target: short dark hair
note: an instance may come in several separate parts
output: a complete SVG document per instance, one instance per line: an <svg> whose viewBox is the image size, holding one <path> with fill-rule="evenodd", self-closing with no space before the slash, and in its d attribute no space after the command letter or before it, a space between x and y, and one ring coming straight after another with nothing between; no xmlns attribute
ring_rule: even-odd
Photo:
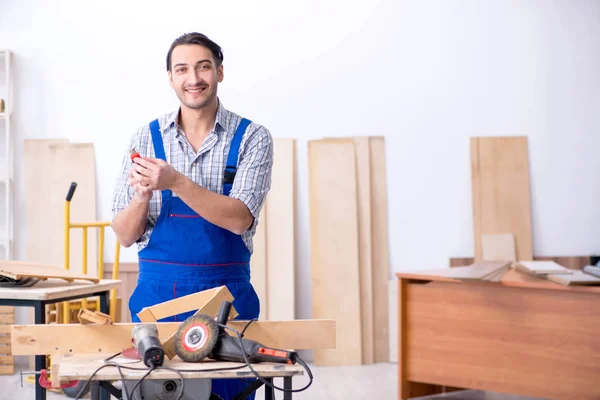
<svg viewBox="0 0 600 400"><path fill-rule="evenodd" d="M215 59L216 65L218 67L222 64L223 58L223 53L221 47L206 36L206 35L196 32L186 33L175 39L168 51L167 58L167 71L171 71L171 56L174 48L180 45L194 44L203 46L209 49L212 53Z"/></svg>

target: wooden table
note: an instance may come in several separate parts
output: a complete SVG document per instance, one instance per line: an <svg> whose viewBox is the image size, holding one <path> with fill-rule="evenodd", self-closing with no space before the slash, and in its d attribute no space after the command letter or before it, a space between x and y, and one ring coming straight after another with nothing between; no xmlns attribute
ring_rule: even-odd
<svg viewBox="0 0 600 400"><path fill-rule="evenodd" d="M30 287L0 288L0 306L34 307L34 324L45 324L45 305L71 300L97 296L100 296L100 311L109 314L109 294L111 289L119 288L120 280L102 280L98 283L76 281L70 283L60 279L49 279L45 281L41 281ZM35 370L40 371L46 368L46 355L35 355ZM42 387L36 378L36 400L46 400L46 389Z"/></svg>
<svg viewBox="0 0 600 400"><path fill-rule="evenodd" d="M398 317L399 329L398 356L399 400L435 393L435 386L475 389L553 399L600 400L600 287L568 287L510 269L499 282L462 282L444 278L428 277L414 273L398 273Z"/></svg>
<svg viewBox="0 0 600 400"><path fill-rule="evenodd" d="M108 382L122 380L117 368L113 366L108 366L96 371L105 364L106 355L67 355L53 357L52 368L58 370L58 376L61 382L72 380L79 380L95 382L109 391L117 398L121 397L122 393ZM183 379L221 379L232 378L251 379L255 377L251 370L244 364L229 362L219 362L208 360L201 363L187 363L176 357L171 360L165 358L163 366L181 371ZM270 363L257 363L251 365L260 377L271 383L275 377L283 377L285 389L292 389L292 376L303 375L305 370L300 364L293 365ZM125 380L138 381L148 372L148 368L141 362L119 356L108 360L126 367L140 368L137 370L121 369ZM172 380L176 382L181 378L176 372L160 369L152 372L146 379L157 380ZM265 386L265 400L274 400L273 391ZM292 392L285 392L283 396L284 400L292 400ZM257 390L260 386L260 380L253 389ZM92 388L92 399L96 396ZM222 369L216 372L212 369Z"/></svg>

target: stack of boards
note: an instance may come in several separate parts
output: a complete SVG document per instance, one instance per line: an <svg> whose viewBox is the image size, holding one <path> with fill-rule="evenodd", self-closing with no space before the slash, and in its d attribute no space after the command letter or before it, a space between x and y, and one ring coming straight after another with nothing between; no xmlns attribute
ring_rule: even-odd
<svg viewBox="0 0 600 400"><path fill-rule="evenodd" d="M424 270L414 271L415 276L431 277L434 278L439 277L448 278L448 280L453 280L467 282L478 281L499 282L504 275L510 268L511 264L510 262L497 261L483 261L479 262L476 262L468 266L463 266L452 268L448 268L429 270Z"/></svg>
<svg viewBox="0 0 600 400"><path fill-rule="evenodd" d="M600 268L589 266L584 267L584 270L574 270L566 268L553 261L520 261L515 264L515 269L522 272L538 277L543 278L556 283L567 286L574 285L600 285Z"/></svg>
<svg viewBox="0 0 600 400"><path fill-rule="evenodd" d="M312 300L312 317L316 319L329 318L336 320L337 340L335 349L313 351L315 365L324 366L359 365L389 361L388 305L387 288L389 276L388 261L387 194L385 141L383 137L361 136L345 138L327 138L308 141L309 206Z"/></svg>

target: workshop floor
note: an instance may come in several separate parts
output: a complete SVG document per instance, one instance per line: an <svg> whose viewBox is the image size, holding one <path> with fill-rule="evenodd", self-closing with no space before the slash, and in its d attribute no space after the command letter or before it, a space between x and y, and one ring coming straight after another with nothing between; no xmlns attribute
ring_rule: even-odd
<svg viewBox="0 0 600 400"><path fill-rule="evenodd" d="M293 394L293 399L332 400L364 399L397 400L397 364L375 364L358 367L317 367L310 365L314 378L313 383L306 391ZM35 400L34 386L25 382L21 388L19 374L8 376L0 376L0 387L4 388L0 393L0 400ZM419 400L432 399L459 400L542 400L522 397L475 391L453 392L445 395L423 397ZM297 389L305 385L309 381L306 376L294 378L293 388ZM46 395L48 400L65 400L70 398L64 395L50 392ZM260 388L256 399L264 399L264 389ZM282 393L277 391L275 395L275 399L282 399ZM275 383L278 387L283 385L281 380L276 379ZM20 370L25 367L16 364L15 369Z"/></svg>

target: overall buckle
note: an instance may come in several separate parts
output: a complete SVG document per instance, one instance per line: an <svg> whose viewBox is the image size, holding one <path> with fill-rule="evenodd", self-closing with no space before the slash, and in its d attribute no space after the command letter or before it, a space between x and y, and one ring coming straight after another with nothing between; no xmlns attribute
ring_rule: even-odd
<svg viewBox="0 0 600 400"><path fill-rule="evenodd" d="M223 183L226 184L233 184L236 173L236 168L234 167L229 167L229 166L225 168L224 176L224 180Z"/></svg>

